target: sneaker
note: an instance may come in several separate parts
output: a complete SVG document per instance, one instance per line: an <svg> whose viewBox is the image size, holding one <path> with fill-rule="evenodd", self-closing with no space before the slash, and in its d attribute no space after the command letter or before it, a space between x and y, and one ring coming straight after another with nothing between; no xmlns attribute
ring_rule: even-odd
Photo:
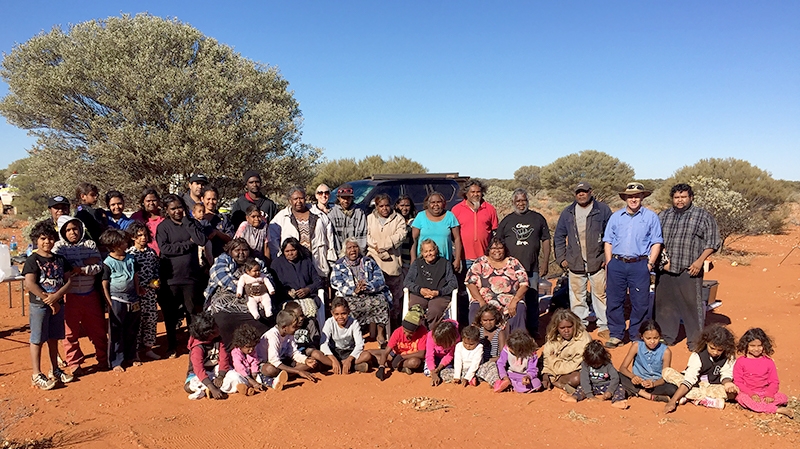
<svg viewBox="0 0 800 449"><path fill-rule="evenodd" d="M618 338L614 337L610 337L606 343L605 342L605 347L608 348L615 348L620 346L624 343Z"/></svg>
<svg viewBox="0 0 800 449"><path fill-rule="evenodd" d="M358 363L354 365L354 370L361 373L367 373L369 369L369 365L366 363Z"/></svg>
<svg viewBox="0 0 800 449"><path fill-rule="evenodd" d="M42 373L39 373L32 376L32 385L42 390L50 390L54 388L56 384L56 379L50 379Z"/></svg>
<svg viewBox="0 0 800 449"><path fill-rule="evenodd" d="M498 393L503 391L507 389L511 386L511 382L509 380L503 379L499 379L494 383L493 388L494 392Z"/></svg>
<svg viewBox="0 0 800 449"><path fill-rule="evenodd" d="M706 397L697 401L697 405L703 406L708 408L712 408L723 409L725 405L725 400L717 398Z"/></svg>
<svg viewBox="0 0 800 449"><path fill-rule="evenodd" d="M57 381L63 383L69 383L73 381L74 377L73 375L61 370L60 368L55 368L50 372L50 377L55 379Z"/></svg>
<svg viewBox="0 0 800 449"><path fill-rule="evenodd" d="M85 370L80 366L73 368L71 375L72 373L73 378L81 377L85 375Z"/></svg>
<svg viewBox="0 0 800 449"><path fill-rule="evenodd" d="M610 333L608 329L605 329L598 332L598 337L602 339L607 340L610 338Z"/></svg>

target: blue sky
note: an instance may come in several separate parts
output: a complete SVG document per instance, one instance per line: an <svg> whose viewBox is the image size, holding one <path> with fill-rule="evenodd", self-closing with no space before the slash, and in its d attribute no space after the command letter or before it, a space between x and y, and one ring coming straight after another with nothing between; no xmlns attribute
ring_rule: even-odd
<svg viewBox="0 0 800 449"><path fill-rule="evenodd" d="M501 2L376 1L366 2L297 1L292 2L148 1L4 2L0 16L0 51L7 52L44 29L125 13L147 12L159 16L177 17L251 59L280 67L304 114L303 142L324 148L326 158L403 155L418 161L434 172L456 171L469 176L510 178L521 165L545 165L564 155L587 149L601 150L631 164L639 178L667 178L678 168L712 156L743 158L783 179L800 181L800 1L611 1ZM0 168L23 156L33 142L25 133L0 119ZM0 82L0 95L6 95L8 86Z"/></svg>

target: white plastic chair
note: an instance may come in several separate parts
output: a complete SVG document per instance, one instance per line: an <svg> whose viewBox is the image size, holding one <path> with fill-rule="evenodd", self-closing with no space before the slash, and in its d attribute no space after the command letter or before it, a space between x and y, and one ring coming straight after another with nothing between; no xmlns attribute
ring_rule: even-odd
<svg viewBox="0 0 800 449"><path fill-rule="evenodd" d="M318 312L318 318L320 325L320 332L324 324L325 319L324 308L324 298L323 291L321 288L319 291L320 304L321 303L320 309L323 313L320 315ZM385 335L387 342L391 334L391 325L389 321L385 326ZM333 297L339 296L338 291L332 287L333 293L334 291Z"/></svg>
<svg viewBox="0 0 800 449"><path fill-rule="evenodd" d="M326 319L325 308L324 293L324 289L319 289L317 296L319 300L317 314L316 318L318 323L320 334L325 323Z"/></svg>
<svg viewBox="0 0 800 449"><path fill-rule="evenodd" d="M457 309L457 298L458 290L454 289L451 295L451 299L449 307L446 311L446 315L450 314L448 318L455 320L458 320ZM407 287L403 289L403 305L401 319L406 315L409 309L409 291Z"/></svg>

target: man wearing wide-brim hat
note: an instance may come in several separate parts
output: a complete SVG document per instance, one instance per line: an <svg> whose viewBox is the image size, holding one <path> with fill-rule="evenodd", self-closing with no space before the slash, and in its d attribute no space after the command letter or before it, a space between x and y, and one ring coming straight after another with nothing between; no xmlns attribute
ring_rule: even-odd
<svg viewBox="0 0 800 449"><path fill-rule="evenodd" d="M610 337L605 346L611 348L621 346L625 336L624 304L627 292L630 296L631 310L628 332L630 339L639 339L639 326L644 320L653 317L653 306L649 296L650 275L659 254L663 241L660 222L657 215L649 209L642 207L642 200L652 193L639 182L630 182L619 195L627 205L611 215L603 237L607 278L606 292L607 298L607 317Z"/></svg>

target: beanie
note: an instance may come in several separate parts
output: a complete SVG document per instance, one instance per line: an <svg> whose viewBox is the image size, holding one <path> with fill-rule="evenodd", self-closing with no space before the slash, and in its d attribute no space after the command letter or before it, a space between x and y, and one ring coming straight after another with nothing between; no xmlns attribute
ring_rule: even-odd
<svg viewBox="0 0 800 449"><path fill-rule="evenodd" d="M402 322L402 326L403 328L412 332L416 331L420 325L425 314L424 308L417 304L412 306L405 316Z"/></svg>
<svg viewBox="0 0 800 449"><path fill-rule="evenodd" d="M244 172L243 178L245 185L251 177L257 177L261 180L261 177L258 171L254 170L248 170Z"/></svg>

